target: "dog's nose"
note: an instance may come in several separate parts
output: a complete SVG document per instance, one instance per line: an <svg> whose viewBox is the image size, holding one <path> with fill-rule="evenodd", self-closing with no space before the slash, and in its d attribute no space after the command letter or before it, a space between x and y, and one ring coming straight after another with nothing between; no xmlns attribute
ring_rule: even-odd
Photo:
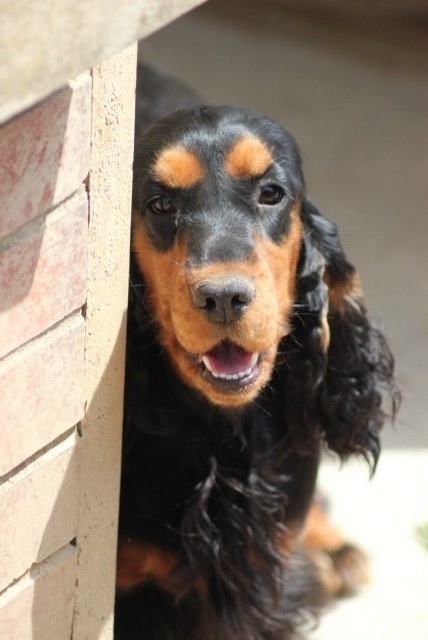
<svg viewBox="0 0 428 640"><path fill-rule="evenodd" d="M193 299L197 307L204 311L211 321L225 323L230 322L240 317L256 296L256 291L254 283L247 278L233 276L235 277L219 277L194 284L191 288Z"/></svg>

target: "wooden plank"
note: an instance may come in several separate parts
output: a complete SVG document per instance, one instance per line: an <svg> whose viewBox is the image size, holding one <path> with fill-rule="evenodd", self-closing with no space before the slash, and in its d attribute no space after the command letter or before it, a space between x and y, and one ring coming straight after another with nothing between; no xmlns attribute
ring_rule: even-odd
<svg viewBox="0 0 428 640"><path fill-rule="evenodd" d="M21 348L0 362L0 476L5 474L79 422L83 415L84 406L83 385L84 345L85 330L83 317L79 314L66 320L50 331Z"/></svg>
<svg viewBox="0 0 428 640"><path fill-rule="evenodd" d="M35 568L0 596L0 637L4 640L70 640L72 629L72 619L75 589L76 575L77 551L75 547L68 545Z"/></svg>
<svg viewBox="0 0 428 640"><path fill-rule="evenodd" d="M0 286L2 293L0 301L0 358L44 331L76 309L82 306L86 298L88 207L86 191L83 189L43 218L38 218L0 242Z"/></svg>
<svg viewBox="0 0 428 640"><path fill-rule="evenodd" d="M89 172L91 117L91 104L92 82L90 74L85 73L39 105L15 119L0 130L0 237L7 235L36 216L53 207L73 194L81 185Z"/></svg>
<svg viewBox="0 0 428 640"><path fill-rule="evenodd" d="M79 460L79 438L74 434L8 480L0 488L0 591L24 574L34 563L42 560L71 541L76 535L78 514Z"/></svg>

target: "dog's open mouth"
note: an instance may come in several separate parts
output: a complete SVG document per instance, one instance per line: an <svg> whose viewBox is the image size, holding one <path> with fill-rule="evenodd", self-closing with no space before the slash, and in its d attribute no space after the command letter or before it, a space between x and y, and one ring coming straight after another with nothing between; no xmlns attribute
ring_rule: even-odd
<svg viewBox="0 0 428 640"><path fill-rule="evenodd" d="M259 377L261 370L261 354L258 352L250 352L228 340L225 340L206 353L199 356L199 364L205 376L212 383L224 389L238 390L251 384Z"/></svg>

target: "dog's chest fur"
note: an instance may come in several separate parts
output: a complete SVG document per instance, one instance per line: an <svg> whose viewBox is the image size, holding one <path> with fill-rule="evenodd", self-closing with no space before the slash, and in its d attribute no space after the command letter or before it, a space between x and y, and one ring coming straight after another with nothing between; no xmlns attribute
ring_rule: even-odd
<svg viewBox="0 0 428 640"><path fill-rule="evenodd" d="M251 528L253 516L259 509L279 524L297 522L304 518L313 489L319 452L300 456L294 449L287 432L286 412L280 377L275 376L256 402L238 412L214 406L179 380L155 336L155 328L140 323L142 290L135 289L130 310L130 332L132 344L127 363L127 398L124 447L128 463L124 472L124 484L129 481L131 489L122 491L126 501L122 505L122 535L135 537L140 532L142 536L179 548L182 518L199 504L225 542L229 534L236 541L233 519L236 514L246 520L245 528Z"/></svg>

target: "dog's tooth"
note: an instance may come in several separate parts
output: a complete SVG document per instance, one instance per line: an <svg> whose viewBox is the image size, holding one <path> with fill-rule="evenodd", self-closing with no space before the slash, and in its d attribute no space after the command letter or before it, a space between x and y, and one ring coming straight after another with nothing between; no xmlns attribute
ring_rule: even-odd
<svg viewBox="0 0 428 640"><path fill-rule="evenodd" d="M250 362L250 366L251 370L256 364L259 356L259 354L260 353L256 352L252 354Z"/></svg>
<svg viewBox="0 0 428 640"><path fill-rule="evenodd" d="M202 361L208 370L215 375L213 371L212 370L208 356L204 356L206 355L202 356Z"/></svg>
<svg viewBox="0 0 428 640"><path fill-rule="evenodd" d="M252 366L245 370L235 374L217 373L211 369L210 369L208 360L208 364L203 360L208 369L213 377L219 379L230 381L235 380L239 380L244 378L251 374L253 370Z"/></svg>

